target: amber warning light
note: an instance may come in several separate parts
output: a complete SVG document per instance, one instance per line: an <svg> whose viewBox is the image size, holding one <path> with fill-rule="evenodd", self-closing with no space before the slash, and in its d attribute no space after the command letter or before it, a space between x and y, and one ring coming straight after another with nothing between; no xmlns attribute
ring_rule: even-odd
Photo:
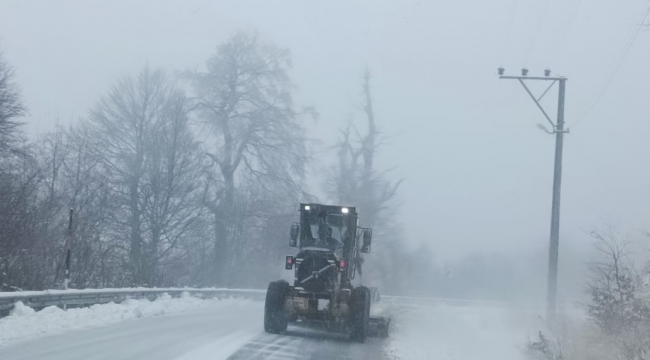
<svg viewBox="0 0 650 360"><path fill-rule="evenodd" d="M287 256L286 255L285 268L287 270L291 270L293 266L294 260L293 256L289 256L291 255Z"/></svg>

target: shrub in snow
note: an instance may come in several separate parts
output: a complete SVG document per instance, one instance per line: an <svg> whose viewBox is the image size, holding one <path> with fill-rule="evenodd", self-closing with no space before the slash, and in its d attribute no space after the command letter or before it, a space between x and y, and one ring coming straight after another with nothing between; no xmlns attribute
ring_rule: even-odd
<svg viewBox="0 0 650 360"><path fill-rule="evenodd" d="M35 312L32 308L25 306L21 301L17 301L19 302L15 303L14 307L10 312L10 316L18 316L16 317L24 316L28 316L34 314Z"/></svg>
<svg viewBox="0 0 650 360"><path fill-rule="evenodd" d="M566 352L554 352L554 343L540 333L538 340L529 343L528 349L549 360L566 359L650 360L650 305L647 294L643 291L643 276L638 276L632 265L631 254L628 250L629 241L609 227L603 231L593 231L589 234L597 240L595 247L602 255L600 259L590 264L589 271L589 280L584 289L588 298L585 308L590 324L572 336L570 340L582 342L587 345L579 347L580 352L569 357ZM567 337L558 337L557 345L565 345Z"/></svg>
<svg viewBox="0 0 650 360"><path fill-rule="evenodd" d="M625 266L613 260L613 261L594 264L591 270L592 279L587 288L587 292L590 301L587 305L587 313L590 317L605 333L614 335L632 329L642 329L650 325L650 305L646 298L637 298L636 280L631 270Z"/></svg>
<svg viewBox="0 0 650 360"><path fill-rule="evenodd" d="M650 325L650 305L646 299L637 297L637 287L641 279L637 277L632 268L627 248L630 243L626 239L621 237L610 228L604 232L591 231L591 236L598 240L596 247L603 255L601 260L594 262L590 265L590 280L587 285L586 292L589 297L589 301L587 305L587 315L607 334L614 335L634 329L642 330Z"/></svg>
<svg viewBox="0 0 650 360"><path fill-rule="evenodd" d="M538 334L538 339L534 341L529 340L527 347L527 349L530 355L537 359L544 360L564 360L565 358L562 353L562 349L560 345L560 342L554 339L550 339L543 334L540 330Z"/></svg>
<svg viewBox="0 0 650 360"><path fill-rule="evenodd" d="M589 322L579 328L561 329L564 319L560 315L557 320L559 324L549 332L544 333L540 332L534 341L529 341L526 348L528 355L535 359L548 360L650 360L650 307L647 272L640 275L634 270L631 254L628 250L630 242L608 226L604 231L593 231L589 234L597 240L595 247L602 255L600 259L589 265L589 280L584 288L588 299L585 308Z"/></svg>

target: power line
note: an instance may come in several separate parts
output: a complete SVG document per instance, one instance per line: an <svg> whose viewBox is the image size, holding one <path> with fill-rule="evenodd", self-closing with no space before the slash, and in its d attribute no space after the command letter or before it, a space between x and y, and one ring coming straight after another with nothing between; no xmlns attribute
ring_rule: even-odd
<svg viewBox="0 0 650 360"><path fill-rule="evenodd" d="M650 6L649 6L642 18L640 23L637 27L632 38L623 54L623 56L616 66L614 71L608 79L606 83L604 88L599 93L595 100L588 109L571 127L572 128L582 122L595 106L599 101L611 83L617 73L621 67L633 45L639 33L642 26L650 13Z"/></svg>
<svg viewBox="0 0 650 360"><path fill-rule="evenodd" d="M544 9L541 20L538 24L535 33L532 44L529 49L528 54L526 60L524 63L526 66L528 62L530 58L530 57L534 51L535 46L538 38L539 37L539 33L543 25L550 1L551 0L546 0Z"/></svg>
<svg viewBox="0 0 650 360"><path fill-rule="evenodd" d="M503 61L504 56L506 51L509 46L511 37L512 29L516 12L518 5L519 0L514 0L514 5L511 14L508 26L508 31L507 33L506 42L503 48L499 62L501 64Z"/></svg>
<svg viewBox="0 0 650 360"><path fill-rule="evenodd" d="M560 40L560 44L557 46L556 51L553 55L551 59L551 62L550 67L553 68L555 64L555 60L553 59L557 58L557 54L561 51L572 28L574 21L582 2L582 0L578 0L577 6L575 8L572 14L570 19L569 24L565 31L564 36L562 36Z"/></svg>
<svg viewBox="0 0 650 360"><path fill-rule="evenodd" d="M643 12L637 21L632 23L626 37L627 40L621 43L620 51L615 54L611 59L610 63L606 69L607 69L609 73L609 69L615 70L616 67L623 57L628 47L632 44L637 32L638 28L638 23L643 21ZM606 78L600 83L603 85L606 83L608 78Z"/></svg>

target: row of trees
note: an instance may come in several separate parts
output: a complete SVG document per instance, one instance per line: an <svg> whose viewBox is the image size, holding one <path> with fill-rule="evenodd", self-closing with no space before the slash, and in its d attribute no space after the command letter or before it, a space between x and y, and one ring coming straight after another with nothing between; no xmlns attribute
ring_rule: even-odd
<svg viewBox="0 0 650 360"><path fill-rule="evenodd" d="M297 202L314 200L303 183L311 148L302 121L316 115L312 108L298 108L293 101L294 87L289 77L290 59L288 50L260 42L254 34L238 33L219 46L202 71L185 71L174 77L147 66L139 74L119 79L82 120L31 141L21 131L20 120L27 112L11 68L0 56L0 290L57 288L63 280L63 257L68 209L74 209L73 233L72 282L73 287L171 286L263 286L280 275L281 258L287 251L287 229L294 217ZM364 226L375 226L379 261L396 248L401 236L393 215L387 216L386 207L393 199L400 183L392 184L375 169L374 160L380 142L372 102L369 72L363 77L364 109L368 131L358 132L352 124L343 130L341 140L336 146L339 156L326 185L331 201L358 204L364 215ZM387 283L400 275L388 268L371 265L378 274L372 281Z"/></svg>
<svg viewBox="0 0 650 360"><path fill-rule="evenodd" d="M27 112L13 77L13 70L4 60L0 60L0 290L56 288L62 280L63 249L68 208L74 209L74 248L72 260L72 283L74 287L214 285L260 286L268 279L258 274L279 275L278 264L286 249L287 226L291 222L297 202L303 195L303 176L311 154L301 118L314 114L308 109L297 109L293 102L293 86L288 75L290 60L288 51L259 41L254 34L238 33L218 47L203 71L188 71L173 79L162 71L146 67L137 75L123 78L116 82L83 119L67 128L61 128L34 141L29 141L20 130L20 120Z"/></svg>

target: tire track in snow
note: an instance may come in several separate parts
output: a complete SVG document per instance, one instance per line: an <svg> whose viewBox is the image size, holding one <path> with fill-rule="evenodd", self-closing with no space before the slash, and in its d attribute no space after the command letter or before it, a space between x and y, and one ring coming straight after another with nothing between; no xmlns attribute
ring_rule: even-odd
<svg viewBox="0 0 650 360"><path fill-rule="evenodd" d="M289 326L288 330L278 335L261 333L233 354L227 360L267 360L286 359L333 360L375 360L387 359L383 349L385 345L385 339L369 338L363 344L349 341L347 334L322 330L322 326L303 324L299 322Z"/></svg>

